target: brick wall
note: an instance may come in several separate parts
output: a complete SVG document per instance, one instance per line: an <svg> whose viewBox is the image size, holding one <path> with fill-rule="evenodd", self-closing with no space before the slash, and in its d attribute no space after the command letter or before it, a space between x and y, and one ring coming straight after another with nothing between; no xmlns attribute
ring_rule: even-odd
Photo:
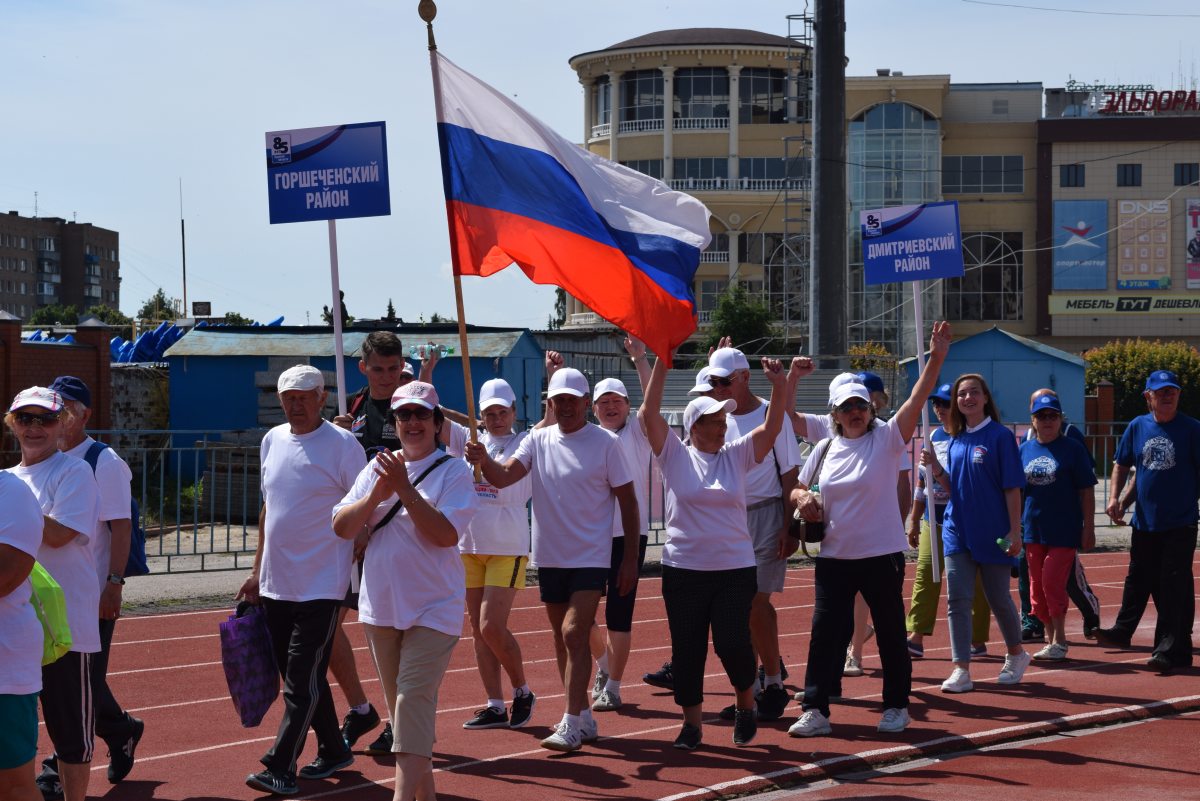
<svg viewBox="0 0 1200 801"><path fill-rule="evenodd" d="M111 420L110 329L106 326L80 325L75 334L76 344L70 345L22 342L20 319L0 319L0 398L3 402L5 412L17 392L34 385L46 386L60 375L73 375L83 380L91 390L93 414L89 428L109 429Z"/></svg>

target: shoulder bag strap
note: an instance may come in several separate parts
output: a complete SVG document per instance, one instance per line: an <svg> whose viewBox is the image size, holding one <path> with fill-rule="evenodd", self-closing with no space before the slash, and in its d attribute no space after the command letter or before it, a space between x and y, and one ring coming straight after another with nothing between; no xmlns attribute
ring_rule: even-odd
<svg viewBox="0 0 1200 801"><path fill-rule="evenodd" d="M392 507L372 530L372 534L378 531L388 524L403 507L403 503L398 500L396 504ZM448 454L444 454L419 475L416 480L412 482L414 488L436 468L453 457Z"/></svg>

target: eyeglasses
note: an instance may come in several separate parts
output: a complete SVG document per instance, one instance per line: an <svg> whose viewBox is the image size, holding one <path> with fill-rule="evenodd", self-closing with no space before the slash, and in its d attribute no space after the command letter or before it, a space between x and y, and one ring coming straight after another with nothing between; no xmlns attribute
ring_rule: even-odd
<svg viewBox="0 0 1200 801"><path fill-rule="evenodd" d="M18 412L14 414L14 421L20 425L28 427L36 424L41 427L45 427L56 424L60 421L60 417L59 413L40 414L35 414L24 412Z"/></svg>
<svg viewBox="0 0 1200 801"><path fill-rule="evenodd" d="M836 407L837 412L846 413L854 411L865 411L870 408L870 404L860 399L853 399L847 401Z"/></svg>
<svg viewBox="0 0 1200 801"><path fill-rule="evenodd" d="M1035 419L1044 421L1051 420L1056 420L1061 416L1059 412L1051 410L1044 410L1038 412L1033 415Z"/></svg>
<svg viewBox="0 0 1200 801"><path fill-rule="evenodd" d="M939 408L948 409L950 405L949 401L945 401L940 399L933 399L931 402L934 408Z"/></svg>
<svg viewBox="0 0 1200 801"><path fill-rule="evenodd" d="M432 418L433 414L433 410L423 408L413 409L406 409L402 408L395 411L394 415L401 423L408 422L414 417L418 420L422 421L426 421Z"/></svg>
<svg viewBox="0 0 1200 801"><path fill-rule="evenodd" d="M727 388L733 384L733 380L727 377L710 377L708 380L709 385L714 388L719 387Z"/></svg>

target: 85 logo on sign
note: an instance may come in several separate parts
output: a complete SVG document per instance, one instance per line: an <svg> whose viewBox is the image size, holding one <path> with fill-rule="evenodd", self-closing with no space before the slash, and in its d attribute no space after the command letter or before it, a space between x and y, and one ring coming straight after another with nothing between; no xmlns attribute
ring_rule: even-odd
<svg viewBox="0 0 1200 801"><path fill-rule="evenodd" d="M865 238L877 237L883 234L881 215L877 212L863 212L861 221L862 229L862 236Z"/></svg>
<svg viewBox="0 0 1200 801"><path fill-rule="evenodd" d="M271 158L272 164L286 164L292 162L291 149L290 134L282 134L273 137L272 143Z"/></svg>

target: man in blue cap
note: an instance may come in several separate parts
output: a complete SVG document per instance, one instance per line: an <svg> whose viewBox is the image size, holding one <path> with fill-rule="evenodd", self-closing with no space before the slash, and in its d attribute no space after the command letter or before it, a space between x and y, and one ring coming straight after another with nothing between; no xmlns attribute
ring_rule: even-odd
<svg viewBox="0 0 1200 801"><path fill-rule="evenodd" d="M1197 497L1200 492L1200 421L1178 412L1181 389L1176 373L1156 369L1146 380L1144 395L1150 412L1131 421L1117 448L1113 467L1110 500L1106 512L1114 523L1124 525L1121 497L1131 467L1137 464L1136 499L1128 574L1125 580L1121 606L1112 628L1098 630L1097 640L1107 647L1128 648L1150 597L1154 598L1158 618L1154 638L1154 651L1147 665L1164 674L1192 665L1192 630L1195 614L1193 562L1197 541Z"/></svg>

